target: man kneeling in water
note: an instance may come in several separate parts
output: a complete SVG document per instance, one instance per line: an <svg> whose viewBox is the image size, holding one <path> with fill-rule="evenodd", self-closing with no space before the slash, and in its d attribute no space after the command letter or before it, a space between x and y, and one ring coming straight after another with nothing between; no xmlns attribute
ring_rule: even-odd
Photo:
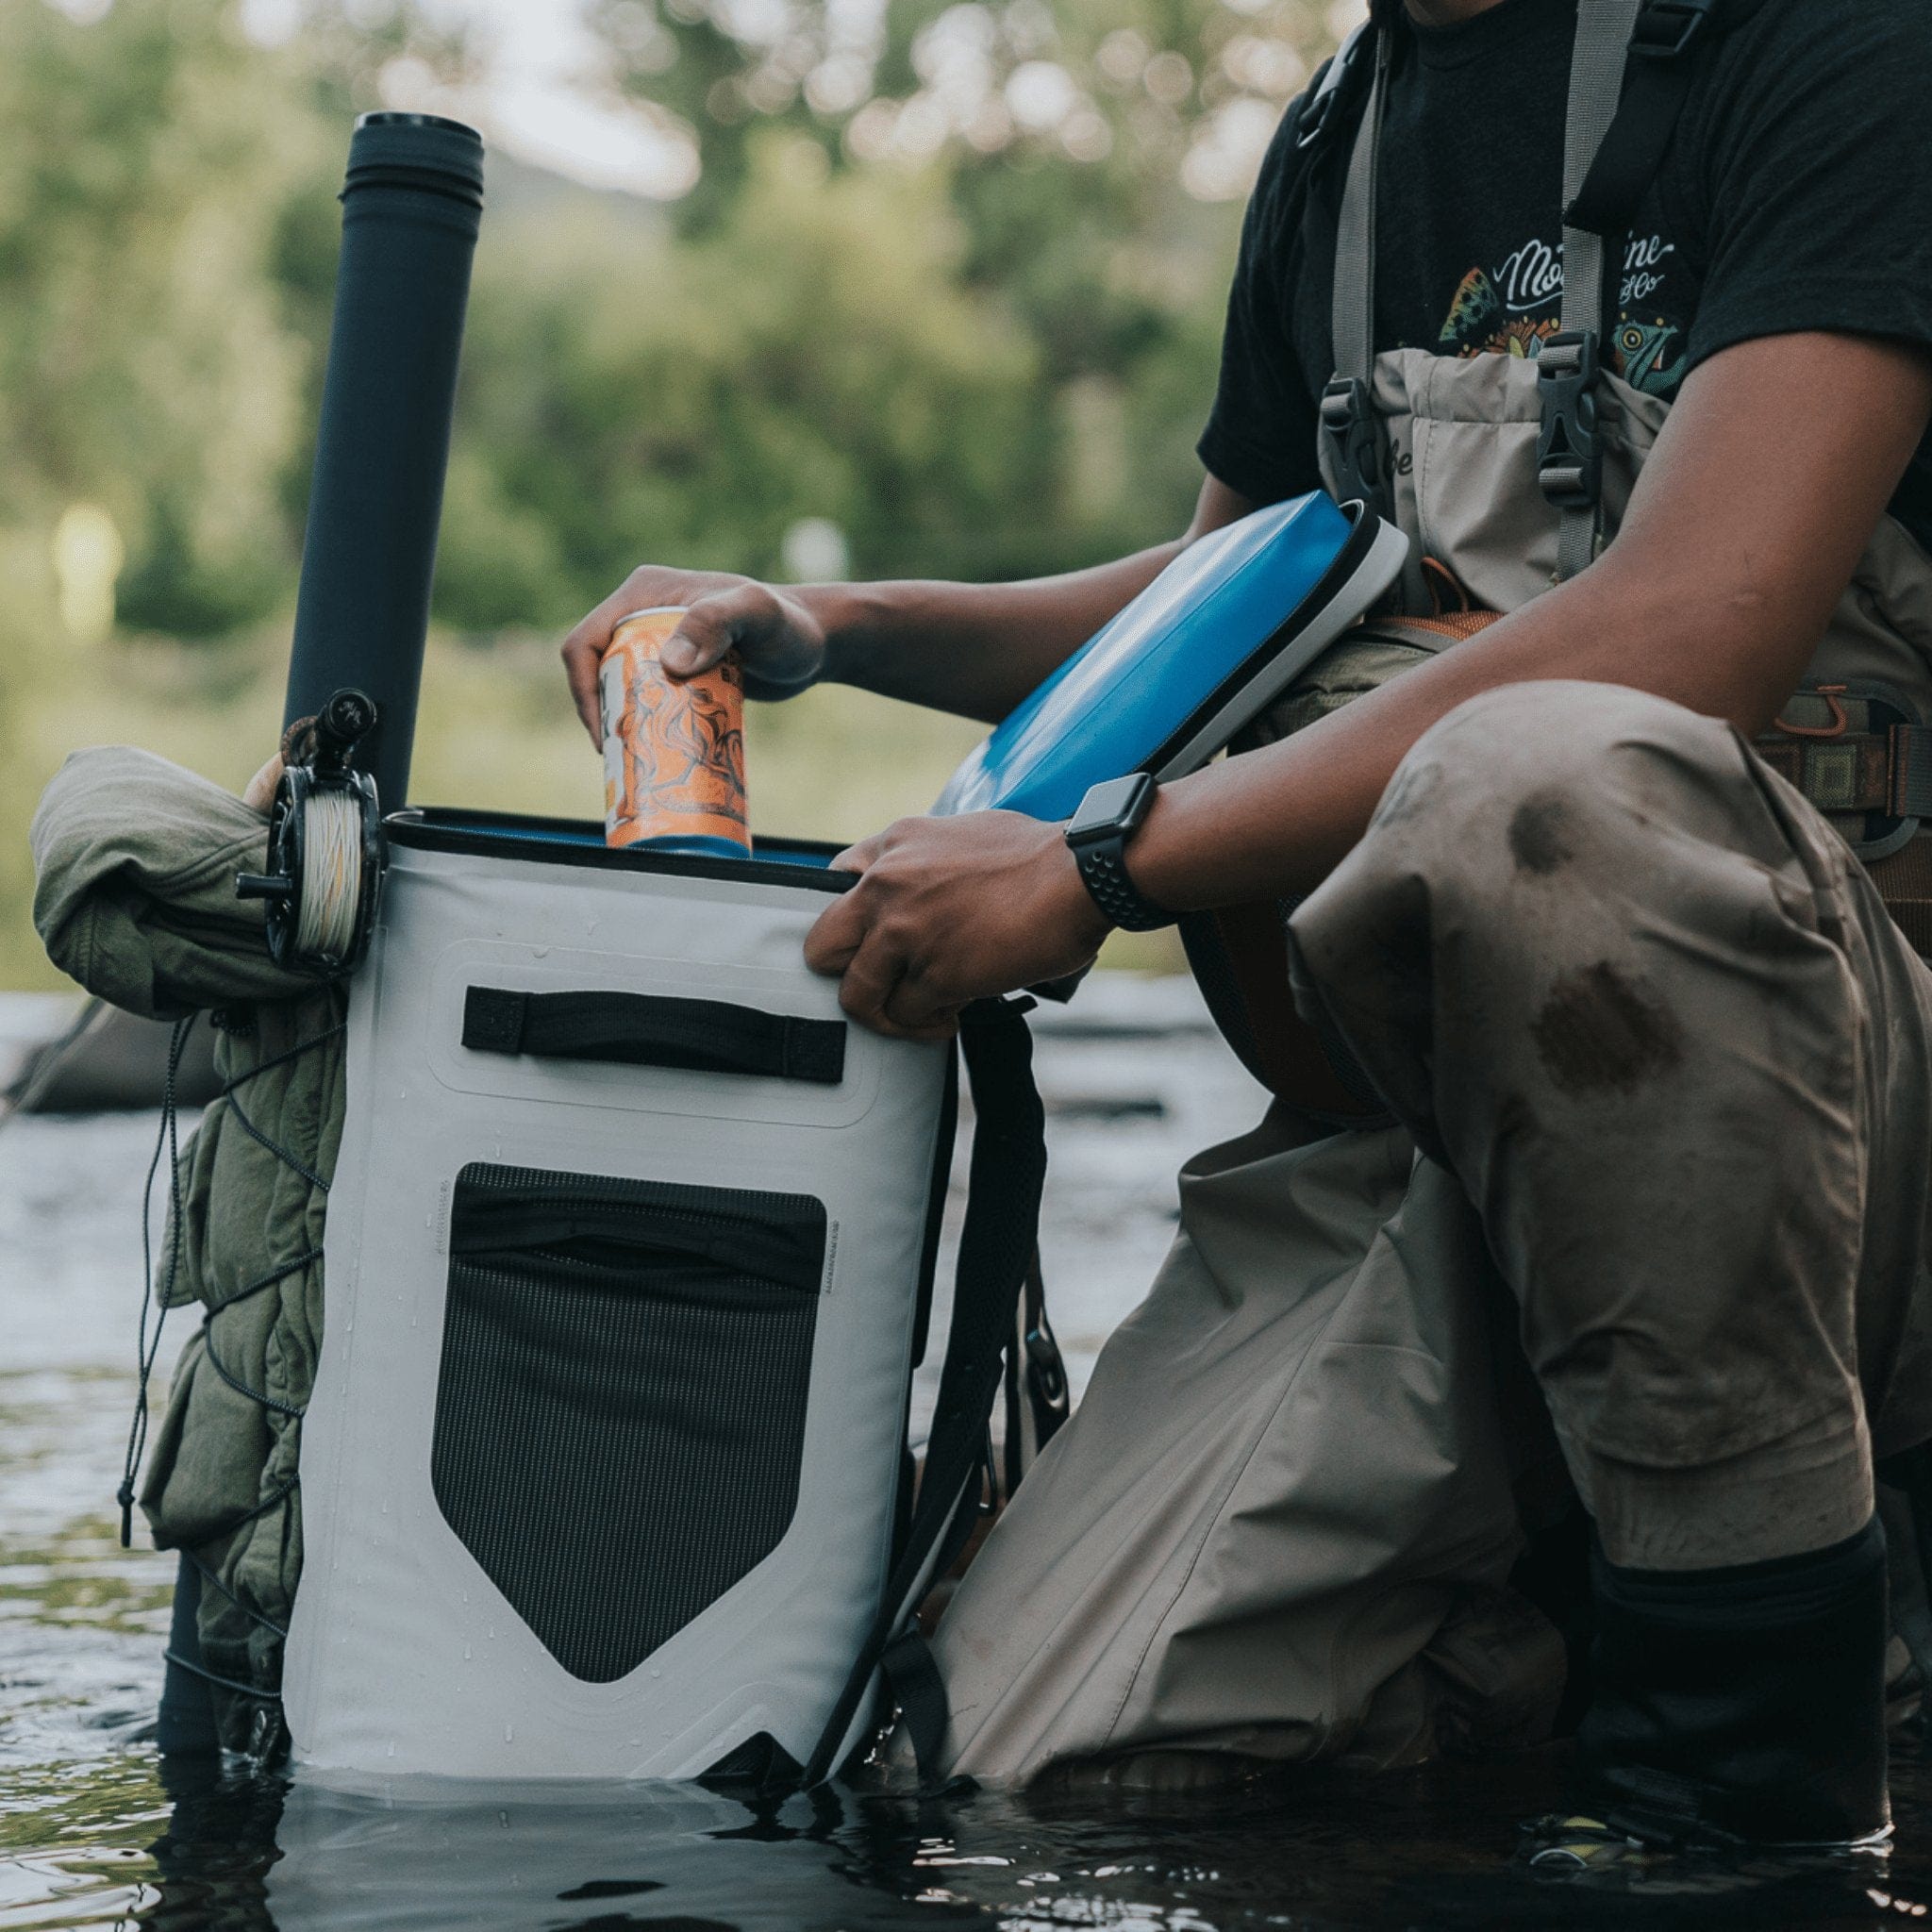
<svg viewBox="0 0 1932 1932"><path fill-rule="evenodd" d="M1414 0L1381 7L1348 87L1289 111L1249 209L1194 524L1182 539L1108 566L1032 583L768 587L735 576L641 568L566 641L569 678L595 736L594 664L616 618L641 606L691 606L665 662L688 675L738 649L754 696L782 697L822 678L996 721L1193 539L1260 505L1321 486L1374 501L1491 621L1302 731L1173 784L1113 826L1141 923L1258 904L1288 907L1294 1004L1368 1079L1375 1110L1336 1131L1332 1088L1285 1095L1257 1132L1189 1166L1180 1241L1148 1301L1110 1342L1081 1412L1030 1476L939 1629L956 1770L1008 1779L1095 1760L1126 1777L1208 1759L1405 1762L1441 1742L1442 1666L1424 1652L1458 1607L1501 1588L1558 1474L1589 1512L1594 1641L1580 1797L1610 1845L1632 1838L1845 1843L1885 1832L1886 1578L1874 1465L1932 1439L1926 1174L1932 1157L1932 979L1864 868L1920 854L1932 675L1932 158L1924 138L1932 24L1913 0L1751 0L1644 10L1639 30L1682 80L1675 127L1609 248L1566 224L1565 126L1598 136L1618 102L1572 44L1622 47L1635 6L1565 0ZM1058 826L993 813L897 824L843 855L861 881L823 916L808 949L856 1018L893 1035L943 1036L964 1004L1085 967L1110 928ZM1607 477L1592 494L1583 395L1597 407Z"/></svg>

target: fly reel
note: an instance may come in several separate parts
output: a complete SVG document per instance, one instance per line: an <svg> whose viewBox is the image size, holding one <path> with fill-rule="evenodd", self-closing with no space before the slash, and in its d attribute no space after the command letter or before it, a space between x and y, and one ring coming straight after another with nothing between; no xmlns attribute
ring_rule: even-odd
<svg viewBox="0 0 1932 1932"><path fill-rule="evenodd" d="M237 897L262 900L270 954L284 968L330 975L350 972L361 961L372 936L384 858L376 785L372 777L354 769L355 748L378 721L375 704L359 690L342 689L331 695L308 729L308 758L288 760L271 808L267 873L237 875Z"/></svg>

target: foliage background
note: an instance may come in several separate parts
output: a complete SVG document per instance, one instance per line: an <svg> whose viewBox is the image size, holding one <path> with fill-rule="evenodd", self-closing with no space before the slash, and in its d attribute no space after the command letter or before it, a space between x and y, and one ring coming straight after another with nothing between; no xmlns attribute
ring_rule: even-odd
<svg viewBox="0 0 1932 1932"><path fill-rule="evenodd" d="M1351 0L440 0L433 10L373 0L0 0L0 987L56 984L31 932L25 824L45 778L75 745L131 739L239 786L274 742L332 288L340 172L352 114L374 106L427 107L491 125L505 7L574 36L586 110L632 120L657 158L647 194L590 188L493 146L449 482L413 792L420 799L594 814L600 774L563 701L555 638L642 558L787 576L841 544L850 574L1000 577L1069 568L1159 541L1184 523L1199 480L1191 446L1208 407L1242 195L1279 111L1357 10ZM851 838L927 803L975 728L825 690L755 715L749 756L757 821L800 834Z"/></svg>

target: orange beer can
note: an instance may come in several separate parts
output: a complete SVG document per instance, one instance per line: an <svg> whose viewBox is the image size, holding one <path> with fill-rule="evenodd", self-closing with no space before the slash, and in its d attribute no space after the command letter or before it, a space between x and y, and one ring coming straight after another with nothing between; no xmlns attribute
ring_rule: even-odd
<svg viewBox="0 0 1932 1932"><path fill-rule="evenodd" d="M632 613L619 622L600 663L599 687L605 757L607 843L737 858L750 853L744 760L742 673L734 654L689 681L675 681L661 669L660 653L685 613L682 608L659 608Z"/></svg>

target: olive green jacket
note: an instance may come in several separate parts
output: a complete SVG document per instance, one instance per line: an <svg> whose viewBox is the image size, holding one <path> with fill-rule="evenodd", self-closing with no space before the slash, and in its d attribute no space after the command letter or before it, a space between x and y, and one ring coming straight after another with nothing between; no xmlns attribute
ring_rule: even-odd
<svg viewBox="0 0 1932 1932"><path fill-rule="evenodd" d="M180 1158L179 1261L174 1263L175 1218L158 1251L157 1286L172 1306L202 1305L204 1324L181 1353L165 1415L150 1446L140 1499L158 1547L186 1549L203 1568L198 1628L207 1670L264 1693L279 1690L282 1643L302 1559L298 1465L301 1414L309 1394L322 1335L324 1206L343 1124L343 990L278 968L268 955L260 906L235 898L235 874L265 865L266 820L228 792L169 761L125 746L75 753L48 787L32 824L36 924L52 960L90 991L134 1014L215 1025L217 1071L232 1090L209 1107ZM259 1752L279 1733L279 1714L271 1697L216 1696L225 1743Z"/></svg>

